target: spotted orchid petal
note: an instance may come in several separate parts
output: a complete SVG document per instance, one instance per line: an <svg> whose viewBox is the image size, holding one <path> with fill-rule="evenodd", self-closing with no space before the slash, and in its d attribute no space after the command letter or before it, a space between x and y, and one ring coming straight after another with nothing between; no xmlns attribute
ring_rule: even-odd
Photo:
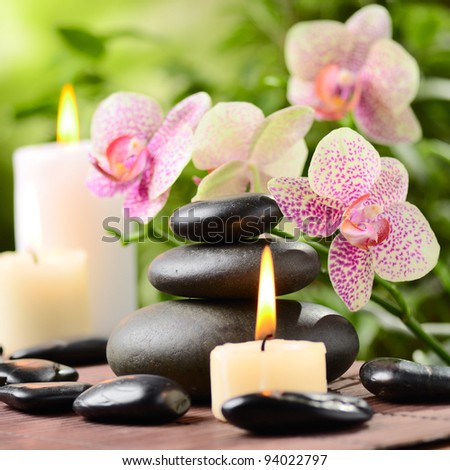
<svg viewBox="0 0 450 470"><path fill-rule="evenodd" d="M363 94L370 101L376 102L390 109L394 114L404 109L409 105L416 95L418 90L420 78L420 73L418 65L415 59L400 45L390 39L383 39L376 42L371 48L364 66L361 71L361 78Z"/></svg>
<svg viewBox="0 0 450 470"><path fill-rule="evenodd" d="M374 275L374 271L371 253L350 244L342 235L338 235L333 241L330 248L328 259L328 267L330 279L333 287L336 292L346 305L350 311L356 311L366 305L371 296Z"/></svg>
<svg viewBox="0 0 450 470"><path fill-rule="evenodd" d="M193 145L193 133L200 119L210 106L211 101L209 96L205 93L197 93L183 100L174 107L167 115L161 126L154 135L148 145L148 149L153 166L153 175L150 187L150 198L154 199L169 189L173 184L189 161L191 157Z"/></svg>
<svg viewBox="0 0 450 470"><path fill-rule="evenodd" d="M289 103L294 104L300 104L314 108L319 105L319 101L317 95L314 81L309 81L303 80L295 76L291 76L288 80L287 91L287 95Z"/></svg>
<svg viewBox="0 0 450 470"><path fill-rule="evenodd" d="M410 143L417 142L422 137L422 132L420 124L410 107L404 109L398 113L393 113L391 109L382 105L381 103L374 101L372 96L362 95L361 99L354 112L355 121L358 129L374 142L385 145L390 145L402 143Z"/></svg>
<svg viewBox="0 0 450 470"><path fill-rule="evenodd" d="M163 114L161 109L157 102L147 96L140 94L128 92L118 92L111 95L100 103L93 116L91 126L91 132L92 144L95 151L104 154L111 142L120 137L125 136L133 137L138 136L144 139L149 140L161 124Z"/></svg>
<svg viewBox="0 0 450 470"><path fill-rule="evenodd" d="M137 192L130 192L125 200L124 205L129 211L129 216L142 219L143 223L146 223L155 216L162 210L166 203L170 194L170 189L156 198L152 199L141 197L141 193Z"/></svg>
<svg viewBox="0 0 450 470"><path fill-rule="evenodd" d="M290 73L303 80L308 80L313 81L322 68L329 64L334 64L343 66L347 64L349 55L354 46L354 38L351 32L347 30L343 24L335 21L323 20L302 22L295 25L288 31L285 44L285 53L286 63Z"/></svg>
<svg viewBox="0 0 450 470"><path fill-rule="evenodd" d="M234 160L222 165L202 179L198 186L197 192L192 201L196 201L208 199L221 196L226 196L243 193L245 192L250 182L250 173L247 164L244 162Z"/></svg>
<svg viewBox="0 0 450 470"><path fill-rule="evenodd" d="M304 106L292 106L276 112L266 118L260 126L254 137L250 152L249 162L254 164L262 171L266 174L273 177L284 176L299 176L304 166L307 156L307 149L303 139L306 134L309 130L314 120L314 113L312 109Z"/></svg>
<svg viewBox="0 0 450 470"><path fill-rule="evenodd" d="M151 166L147 166L142 175L139 181L136 182L128 189L126 197L124 201L124 208L128 209L130 217L134 217L144 219L153 217L163 208L169 196L170 190L169 190L153 199L149 197L149 188L151 183L153 170ZM144 224L149 220L143 220Z"/></svg>
<svg viewBox="0 0 450 470"><path fill-rule="evenodd" d="M169 189L173 184L189 161L191 155L193 144L193 132L190 126L180 124L170 140L166 135L162 133L155 134L148 146L150 157L154 162L153 173L152 179L149 188L149 198L154 199Z"/></svg>
<svg viewBox="0 0 450 470"><path fill-rule="evenodd" d="M268 186L269 191L273 196L285 217L293 221L300 230L312 236L325 237L332 235L339 226L344 208L336 201L331 201L319 196L311 189L308 178L281 177L269 181Z"/></svg>
<svg viewBox="0 0 450 470"><path fill-rule="evenodd" d="M192 158L194 164L198 169L210 170L214 169L225 163L235 160L245 161L248 157L254 134L264 119L262 111L253 104L245 102L230 102L228 103L220 103L216 105L204 115L197 128L194 137L194 146Z"/></svg>
<svg viewBox="0 0 450 470"><path fill-rule="evenodd" d="M342 202L347 206L363 194L368 193L380 174L381 166L379 154L372 145L356 132L348 128L341 128L331 132L321 140L317 146L312 158L309 169L309 180L312 190L320 196Z"/></svg>
<svg viewBox="0 0 450 470"><path fill-rule="evenodd" d="M417 207L407 202L403 202L392 206L382 214L389 220L391 229L388 237L383 243L370 248L373 258L373 262L376 273L386 280L395 282L416 280L424 276L432 270L438 261L440 248L436 238L427 220Z"/></svg>
<svg viewBox="0 0 450 470"><path fill-rule="evenodd" d="M111 197L118 193L122 193L126 191L130 188L130 183L120 183L112 180L97 170L95 168L88 176L86 180L86 185L89 190L94 194L99 197Z"/></svg>
<svg viewBox="0 0 450 470"><path fill-rule="evenodd" d="M372 4L361 8L348 19L345 24L348 30L353 34L356 39L354 48L349 59L349 69L353 71L358 71L366 59L369 49L378 39L385 38L390 38L392 35L392 22L388 11L381 5Z"/></svg>
<svg viewBox="0 0 450 470"><path fill-rule="evenodd" d="M402 163L396 159L388 157L383 157L381 160L381 171L379 176L370 191L370 203L378 204L382 209L387 208L394 204L406 201L409 177L406 169Z"/></svg>

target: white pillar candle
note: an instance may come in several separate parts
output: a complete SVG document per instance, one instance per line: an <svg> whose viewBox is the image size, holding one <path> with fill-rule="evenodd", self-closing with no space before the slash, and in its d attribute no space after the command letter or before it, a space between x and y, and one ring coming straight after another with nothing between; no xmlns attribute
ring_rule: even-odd
<svg viewBox="0 0 450 470"><path fill-rule="evenodd" d="M134 245L122 246L119 242L109 243L102 240L106 234L103 227L104 218L113 216L122 219L122 200L113 198L99 198L91 194L85 185L90 167L88 155L90 148L89 141L69 144L53 143L24 147L17 150L13 157L14 169L15 227L16 249L20 251L35 247L36 239L40 239L38 248L44 251L56 249L84 249L87 254L89 288L93 333L101 335L109 335L113 327L126 315L136 309L136 249ZM36 212L40 220L36 223Z"/></svg>
<svg viewBox="0 0 450 470"><path fill-rule="evenodd" d="M90 334L91 330L91 318L89 310L86 253L82 250L68 252L36 254L30 252L16 253L8 252L0 254L0 343L4 348L5 356L21 348L32 346L57 338Z"/></svg>
<svg viewBox="0 0 450 470"><path fill-rule="evenodd" d="M320 342L302 341L274 339L266 341L264 351L262 351L262 341L251 341L243 343L227 343L213 349L210 358L212 408L213 415L218 419L225 421L221 409L224 402L231 398L241 395L266 391L278 391L323 393L327 391L326 368L325 356L326 352L324 344Z"/></svg>

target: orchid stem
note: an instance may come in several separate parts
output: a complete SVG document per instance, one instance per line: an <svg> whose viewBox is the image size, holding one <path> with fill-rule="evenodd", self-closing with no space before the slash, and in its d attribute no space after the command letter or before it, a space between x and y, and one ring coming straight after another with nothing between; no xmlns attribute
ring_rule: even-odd
<svg viewBox="0 0 450 470"><path fill-rule="evenodd" d="M132 233L127 237L122 234L120 230L112 227L107 227L106 232L118 238L123 246L133 243L144 241L148 238L148 239L159 242L167 242L173 246L180 246L185 243L179 241L172 235L161 228L157 228L153 225L145 225L143 234L140 229ZM148 234L146 239L145 234Z"/></svg>
<svg viewBox="0 0 450 470"><path fill-rule="evenodd" d="M173 246L175 247L184 245L185 243L179 241L172 235L168 232L167 232L162 228L157 228L153 225L151 229L154 234L161 239L163 239Z"/></svg>
<svg viewBox="0 0 450 470"><path fill-rule="evenodd" d="M391 295L400 307L400 309L395 308L389 308L389 303L385 302L381 303L379 302L380 298L372 294L372 299L378 303L400 319L405 325L416 337L420 339L432 349L446 364L450 366L450 355L434 337L430 335L423 329L421 324L416 320L403 296L397 287L388 281L385 280L376 275L375 280L378 284L384 287Z"/></svg>
<svg viewBox="0 0 450 470"><path fill-rule="evenodd" d="M392 283L381 278L375 274L375 282L383 287L392 297L399 307L395 306L375 293L372 292L371 299L390 313L399 318L408 329L418 338L422 341L432 350L448 365L450 365L450 355L434 337L430 335L424 330L419 322L414 317L408 304L398 288ZM327 247L317 242L311 241L304 241L319 252L327 255L329 251ZM295 236L276 228L271 230L271 234L289 239L295 239ZM324 271L329 280L327 268Z"/></svg>
<svg viewBox="0 0 450 470"><path fill-rule="evenodd" d="M296 237L297 236L288 233L276 228L272 228L270 232L272 234L278 236L282 238L289 239L295 239Z"/></svg>
<svg viewBox="0 0 450 470"><path fill-rule="evenodd" d="M274 235L278 236L282 238L294 240L294 239L298 241L299 237L289 233L276 228L272 228L270 233ZM320 243L311 240L307 240L306 237L304 241L306 243L317 250L317 251L327 255L329 251L327 247L326 247Z"/></svg>

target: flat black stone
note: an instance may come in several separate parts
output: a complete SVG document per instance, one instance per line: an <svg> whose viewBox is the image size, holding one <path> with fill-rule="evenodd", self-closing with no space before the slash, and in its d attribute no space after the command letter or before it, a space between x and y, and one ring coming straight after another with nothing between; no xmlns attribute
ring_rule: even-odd
<svg viewBox="0 0 450 470"><path fill-rule="evenodd" d="M247 193L234 196L224 197L190 203L175 210L170 219L170 227L175 234L183 238L198 242L203 242L216 244L221 243L231 243L258 236L263 233L268 232L279 223L283 215L276 202L269 194Z"/></svg>
<svg viewBox="0 0 450 470"><path fill-rule="evenodd" d="M283 393L272 392L269 396L258 393L240 396L227 400L222 407L222 413L228 422L240 428L259 434L283 434L308 433L312 431L327 431L360 424L370 419L374 413L371 408L364 400L354 397L341 395L336 393L312 394L304 394L287 392Z"/></svg>
<svg viewBox="0 0 450 470"><path fill-rule="evenodd" d="M35 358L45 359L65 364L71 366L106 363L106 347L108 338L104 337L84 337L73 339L59 339L16 351L10 357L10 359Z"/></svg>
<svg viewBox="0 0 450 470"><path fill-rule="evenodd" d="M363 386L369 391L381 399L396 402L450 402L450 367L437 365L433 366L425 365L402 359L386 357L372 360L365 363L361 366L359 374Z"/></svg>
<svg viewBox="0 0 450 470"><path fill-rule="evenodd" d="M316 251L305 243L275 239L261 239L248 243L224 244L220 245L194 244L173 248L157 256L150 265L148 274L150 283L157 289L163 292L177 296L195 298L230 298L239 299L250 298L255 299L258 295L261 257L264 246L270 245L273 257L277 296L295 292L310 284L320 272L320 260Z"/></svg>
<svg viewBox="0 0 450 470"><path fill-rule="evenodd" d="M116 375L137 374L155 374L169 377L181 385L196 402L210 401L210 377L209 364L210 352L217 346L227 342L236 343L254 340L256 313L256 301L232 301L178 300L158 303L141 309L125 317L113 330L108 341L107 356L109 364ZM323 341L327 350L326 361L328 381L332 381L344 373L353 364L359 349L359 340L354 328L345 318L329 308L311 303L286 300L277 300L277 322L276 337L282 339Z"/></svg>
<svg viewBox="0 0 450 470"><path fill-rule="evenodd" d="M69 381L76 381L79 375L77 371L71 367L55 362L42 359L27 358L27 359L8 360L0 363L0 377L6 378L6 384L24 383L33 382L46 382Z"/></svg>
<svg viewBox="0 0 450 470"><path fill-rule="evenodd" d="M67 409L72 410L72 405L77 396L92 386L91 384L76 382L36 382L34 383L26 383L6 385L0 388L0 400L9 406L16 409L29 412L55 412Z"/></svg>
<svg viewBox="0 0 450 470"><path fill-rule="evenodd" d="M143 374L137 374L119 377L101 382L92 387L77 397L73 405L74 412L88 419L97 421L138 422L153 424L167 423L181 417L190 408L191 402L189 397L182 387L172 380L162 376Z"/></svg>

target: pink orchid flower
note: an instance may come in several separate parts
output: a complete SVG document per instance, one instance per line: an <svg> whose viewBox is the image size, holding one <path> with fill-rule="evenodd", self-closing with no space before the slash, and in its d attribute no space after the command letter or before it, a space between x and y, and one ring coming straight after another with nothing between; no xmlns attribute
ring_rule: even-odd
<svg viewBox="0 0 450 470"><path fill-rule="evenodd" d="M418 90L420 74L417 62L404 48L391 39L392 31L391 21L388 11L380 5L369 5L359 10L343 24L337 21L321 20L297 23L288 31L285 46L285 54L287 66L291 75L288 84L288 100L293 104L301 104L313 107L319 120L340 120L349 112L353 112L355 122L361 132L374 142L387 145L401 143L415 142L421 138L421 127L410 106Z"/></svg>
<svg viewBox="0 0 450 470"><path fill-rule="evenodd" d="M311 161L307 178L277 178L269 182L269 189L285 216L293 221L303 232L316 237L329 237L339 228L340 232L333 240L329 251L328 264L330 279L336 292L351 311L359 310L369 301L375 273L389 281L411 281L424 276L436 265L439 255L440 247L429 224L417 207L407 202L408 176L406 169L398 160L387 157L381 158L373 146L357 133L349 128L341 128L330 133L319 142Z"/></svg>
<svg viewBox="0 0 450 470"><path fill-rule="evenodd" d="M91 129L93 152L90 158L95 169L88 180L88 187L95 194L101 197L110 197L118 193L125 193L124 207L128 209L130 217L150 218L156 215L164 206L168 198L171 187L191 158L194 130L203 114L210 108L211 102L209 95L203 92L192 95L179 103L164 118L159 104L151 98L141 94L121 92L111 95L101 103L94 114Z"/></svg>
<svg viewBox="0 0 450 470"><path fill-rule="evenodd" d="M204 115L195 132L192 159L194 164L198 169L209 170L209 174L198 183L198 191L193 200L198 200L242 193L247 190L260 192L272 177L287 175L300 175L307 157L307 149L303 138L313 123L314 114L312 109L304 106L294 106L283 109L265 118L263 112L253 104L245 102L218 103Z"/></svg>

